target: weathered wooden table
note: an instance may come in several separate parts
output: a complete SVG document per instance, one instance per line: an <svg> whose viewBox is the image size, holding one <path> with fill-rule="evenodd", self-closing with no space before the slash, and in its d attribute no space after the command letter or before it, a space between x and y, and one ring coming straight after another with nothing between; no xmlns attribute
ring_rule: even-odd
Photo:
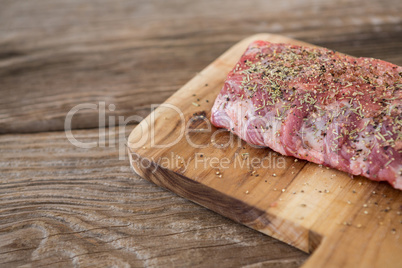
<svg viewBox="0 0 402 268"><path fill-rule="evenodd" d="M357 56L371 56L402 65L402 2L397 0L381 1L340 1L336 3L294 0L288 1L144 1L14 0L0 0L0 211L0 266L5 267L109 266L239 266L298 267L307 258L307 254L269 237L235 223L160 188L133 174L127 160L121 152L126 136L140 119L150 113L151 104L159 104L233 44L245 37L258 32L278 33ZM79 103L93 108L79 110L72 119L73 135L80 142L96 142L92 148L77 148L67 139L64 130L66 114ZM136 114L128 127L116 126ZM99 117L105 111L105 129Z"/></svg>

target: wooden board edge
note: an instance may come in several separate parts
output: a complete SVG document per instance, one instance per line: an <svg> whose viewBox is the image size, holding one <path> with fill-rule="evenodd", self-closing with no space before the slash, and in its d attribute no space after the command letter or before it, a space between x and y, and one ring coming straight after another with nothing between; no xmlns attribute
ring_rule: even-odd
<svg viewBox="0 0 402 268"><path fill-rule="evenodd" d="M311 257L307 260L303 267L340 267L362 267L371 262L363 262L359 255L352 255L348 252L353 250L347 243L339 244L338 238L334 236L328 236L311 231L304 227L298 226L283 219L279 219L278 216L266 214L267 213L259 214L261 211L254 210L251 215L260 215L257 217L246 219L241 219L242 215L233 214L224 209L228 205L223 205L216 208L216 204L208 205L212 202L195 199L200 192L206 191L209 195L211 190L217 191L199 183L196 185L194 181L170 170L166 170L151 162L150 163L157 172L153 173L148 170L143 170L135 167L133 163L133 159L130 159L130 163L136 173L142 177L181 196L210 209L222 215L232 219L258 231L276 238L309 253L314 252ZM254 40L260 39L275 42L276 39L281 43L285 42L305 46L318 47L307 43L278 35L266 34L257 34L242 40L233 46L193 78L169 98L165 103L174 103L174 99L178 96L189 91L194 94L191 87L204 80L203 74L212 71L215 65L225 63L225 57L231 55L234 49L238 50L245 49ZM141 136L143 126L140 123L131 133L128 140L129 156L133 151L130 142ZM298 239L294 240L289 236L279 232L288 231L298 232ZM185 190L192 189L198 189L192 194L188 194L176 190L175 187L181 187ZM334 249L334 245L338 245L342 252L336 256L332 253ZM246 212L255 209L247 205L238 211ZM150 122L152 113L154 113L159 109L155 109L144 121ZM264 225L268 219L270 228L264 229L260 225ZM396 265L395 258L390 258L394 261L387 261L387 264L393 263L389 267ZM378 261L369 265L374 267L378 266ZM220 196L213 193L212 195L221 198L226 198L226 196ZM192 186L175 185L178 183L186 185L188 183ZM285 227L279 227L285 222ZM233 199L242 202L242 201L229 197ZM347 260L345 256L349 256ZM167 181L165 184L163 180Z"/></svg>
<svg viewBox="0 0 402 268"><path fill-rule="evenodd" d="M323 238L322 235L295 224L272 215L265 215L265 212L257 211L252 207L237 199L232 200L240 206L244 209L235 211L247 211L252 217L243 218L244 215L228 213L227 204L221 204L221 206L211 206L215 203L210 204L197 199L195 194L184 194L177 191L170 185L164 184L157 175L149 172L149 170L143 170L134 165L132 156L133 152L131 144L135 144L139 137L141 137L143 128L151 121L152 115L159 109L157 108L143 120L144 124L139 123L129 135L127 143L128 152L131 166L136 174L150 181L179 195L233 220L296 247L307 253L312 253L320 244ZM225 61L223 60L232 54L234 50L245 50L251 42L258 40L266 40L275 43L289 43L307 46L314 46L314 45L280 35L265 33L258 33L241 40L228 49L220 56L206 67L165 101L164 103L171 103L176 97L181 95L191 87L191 84L196 83L198 79L202 78L202 73L207 71L219 62ZM288 230L297 233L298 239L292 239L286 236L282 236L278 231L278 227L267 228L263 229L263 223L268 219L274 221L281 225L285 222L290 226ZM151 163L160 173L159 175L169 179L175 178L179 178L181 182L188 182L184 185L194 185L189 183L190 179L172 171L157 167L155 163ZM198 183L197 187L211 193L215 196L228 200L233 197L225 196L221 193L202 184ZM304 242L299 237L305 237ZM251 222L249 218L255 218ZM261 215L256 218L255 215Z"/></svg>
<svg viewBox="0 0 402 268"><path fill-rule="evenodd" d="M153 183L195 203L207 208L234 221L284 242L301 250L307 253L313 253L321 243L323 236L293 222L277 217L257 208L253 207L242 201L211 188L206 185L188 178L178 173L161 167L152 161L146 158L141 156L128 148L128 153L131 167L135 173Z"/></svg>

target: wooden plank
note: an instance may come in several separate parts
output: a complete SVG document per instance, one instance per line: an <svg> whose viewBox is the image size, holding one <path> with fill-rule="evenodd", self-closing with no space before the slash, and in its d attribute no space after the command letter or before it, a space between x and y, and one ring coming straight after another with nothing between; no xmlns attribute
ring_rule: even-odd
<svg viewBox="0 0 402 268"><path fill-rule="evenodd" d="M125 136L133 129L106 129L106 136L100 135L98 130L82 130L72 132L80 142L98 142L100 137L106 137L106 147L97 147L90 149L81 149L74 146L66 139L64 132L12 135L0 135L0 267L7 267L113 267L142 267L146 266L169 267L175 266L188 267L212 267L219 263L220 267L233 267L243 265L264 265L270 267L297 267L307 258L306 254L279 241L240 225L217 214L183 199L134 175L130 169L128 159L120 160L117 145L125 141Z"/></svg>
<svg viewBox="0 0 402 268"><path fill-rule="evenodd" d="M107 115L127 117L134 114L144 117L150 113L150 104L163 102L187 81L237 41L254 33L263 32L279 33L354 55L377 57L402 65L400 49L402 45L401 18L402 2L398 0L374 1L350 1L332 2L308 0L273 1L255 0L246 2L238 0L188 2L179 0L159 1L132 1L126 0L112 1L98 0L96 4L73 0L59 0L56 5L53 0L32 0L28 1L2 0L0 12L0 88L2 95L0 102L0 133L33 132L60 130L64 129L64 119L69 110L77 104L105 102L117 106L114 111L106 110ZM73 121L73 128L89 128L98 127L98 111L89 109L78 112Z"/></svg>
<svg viewBox="0 0 402 268"><path fill-rule="evenodd" d="M233 67L249 44L255 40L262 40L298 44L307 44L278 35L266 34L258 34L241 41L222 55L190 81L158 108L131 133L128 143L132 166L138 174L161 186L234 220L286 242L306 252L315 252L307 262L305 267L398 267L402 261L400 253L402 244L402 192L394 189L386 183L373 182L361 177L351 178L348 174L289 157L280 156L269 149L254 148L225 131L219 131L208 123L211 107L222 86L227 74Z"/></svg>

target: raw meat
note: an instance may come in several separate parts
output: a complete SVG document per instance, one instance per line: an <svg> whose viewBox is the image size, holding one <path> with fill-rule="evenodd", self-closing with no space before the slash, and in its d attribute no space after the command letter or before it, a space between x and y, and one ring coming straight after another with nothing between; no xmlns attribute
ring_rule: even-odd
<svg viewBox="0 0 402 268"><path fill-rule="evenodd" d="M228 76L212 108L211 122L217 127L228 129L250 144L268 147L284 155L292 156L341 170L354 175L362 175L375 181L387 181L395 188L402 189L402 67L381 60L369 58L356 58L323 48L313 48L284 44L276 44L263 41L256 41L251 44Z"/></svg>

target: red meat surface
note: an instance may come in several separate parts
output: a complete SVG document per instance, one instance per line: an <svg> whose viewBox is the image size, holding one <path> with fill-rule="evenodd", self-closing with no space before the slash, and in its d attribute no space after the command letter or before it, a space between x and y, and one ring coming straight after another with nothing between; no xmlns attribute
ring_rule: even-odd
<svg viewBox="0 0 402 268"><path fill-rule="evenodd" d="M262 41L254 41L248 48L239 61L228 75L223 87L214 104L212 110L211 123L217 127L225 128L234 133L250 144L268 147L284 155L292 156L341 170L354 175L362 175L375 181L387 181L395 188L402 189L402 67L378 59L353 57L323 48L311 48L286 44L278 44Z"/></svg>

